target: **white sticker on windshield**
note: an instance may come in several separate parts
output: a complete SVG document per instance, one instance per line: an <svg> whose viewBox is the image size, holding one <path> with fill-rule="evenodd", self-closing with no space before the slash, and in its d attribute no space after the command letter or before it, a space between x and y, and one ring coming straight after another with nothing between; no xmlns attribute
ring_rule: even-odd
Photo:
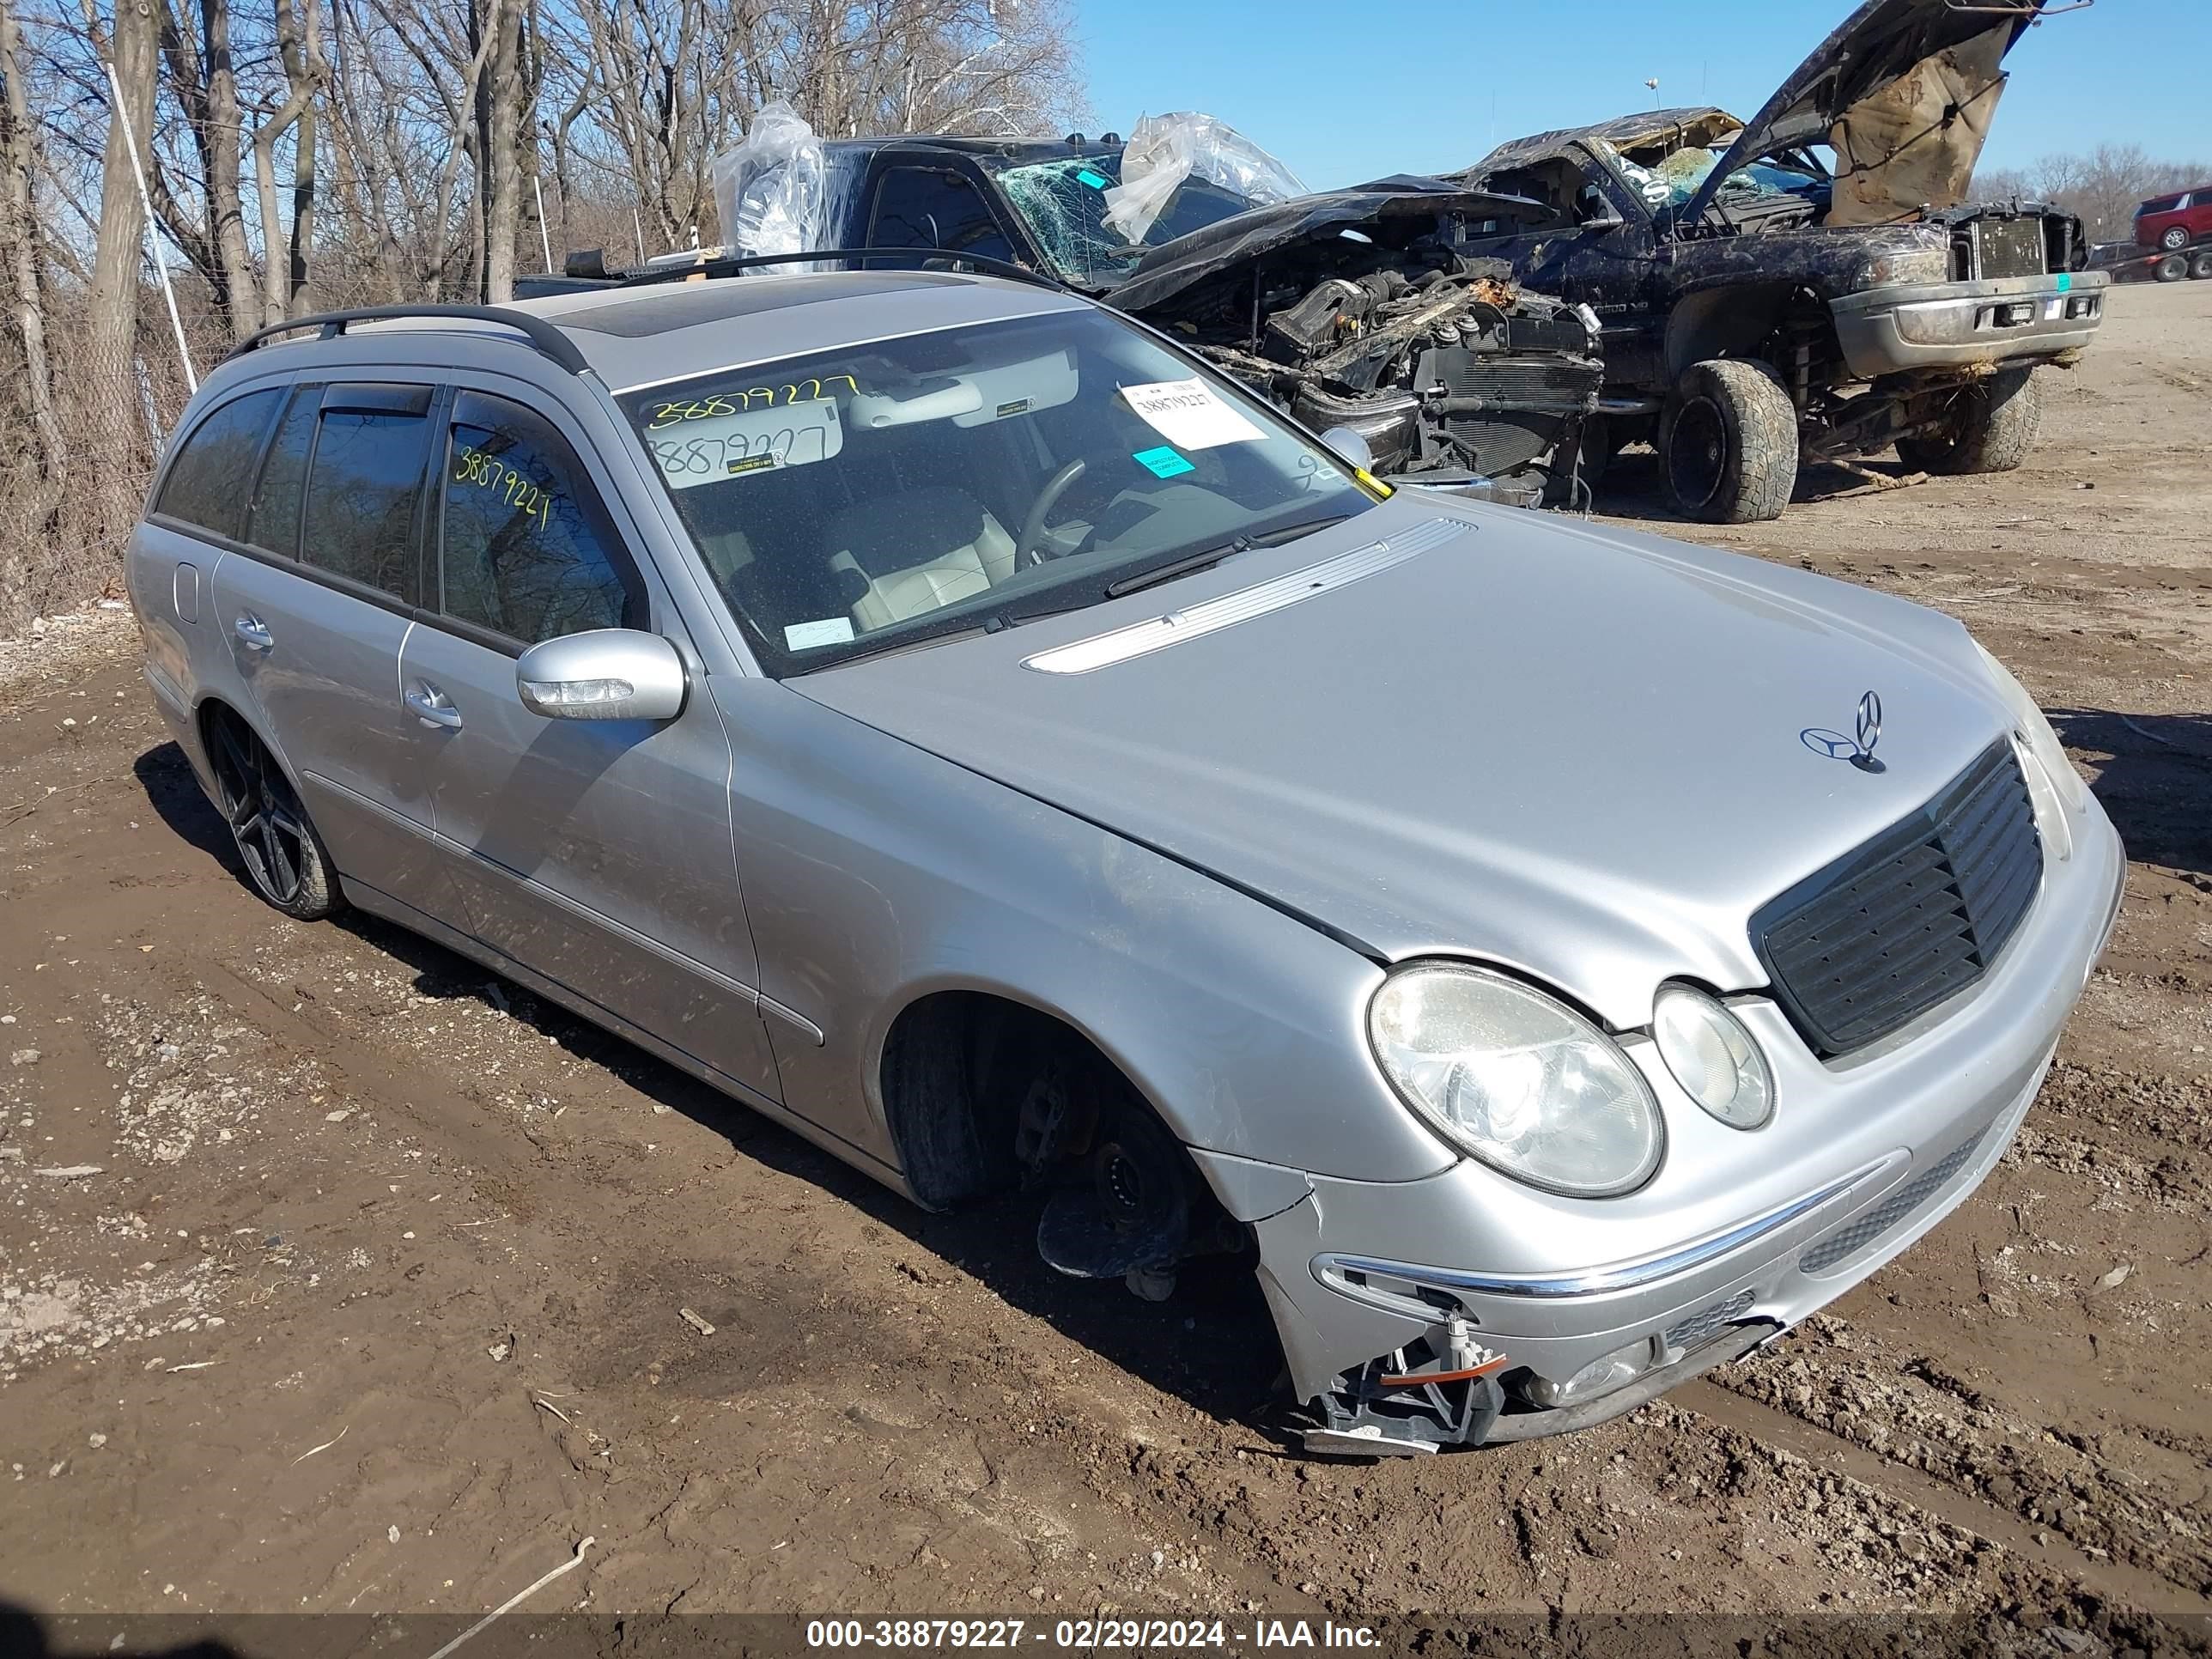
<svg viewBox="0 0 2212 1659"><path fill-rule="evenodd" d="M786 648L795 651L851 641L855 637L854 626L850 617L838 617L785 626Z"/></svg>
<svg viewBox="0 0 2212 1659"><path fill-rule="evenodd" d="M1201 450L1225 444L1260 440L1265 434L1234 408L1222 401L1204 380L1195 377L1185 380L1122 386L1120 393L1132 410L1175 447L1186 450Z"/></svg>
<svg viewBox="0 0 2212 1659"><path fill-rule="evenodd" d="M646 434L646 441L670 489L680 489L831 459L842 453L843 429L838 403L828 398L768 406L735 409L726 413L711 413Z"/></svg>

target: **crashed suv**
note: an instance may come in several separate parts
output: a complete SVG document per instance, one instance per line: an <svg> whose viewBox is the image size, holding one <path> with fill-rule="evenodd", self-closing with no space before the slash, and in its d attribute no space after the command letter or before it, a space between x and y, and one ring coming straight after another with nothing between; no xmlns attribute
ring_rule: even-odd
<svg viewBox="0 0 2212 1659"><path fill-rule="evenodd" d="M1585 471L1594 476L1624 443L1652 440L1674 506L1689 516L1724 523L1777 518L1790 499L1801 462L1842 460L1895 448L1907 465L1931 473L1998 472L2021 465L2039 425L2039 366L2074 362L2100 323L2106 276L2089 270L2080 220L2038 203L1966 205L1972 172L2005 82L2001 61L2042 8L2035 0L1998 15L1936 0L1869 0L1837 29L1747 125L1714 108L1653 111L1510 143L1455 179L1470 186L1545 203L1548 217L1536 228L1508 218L1477 227L1464 252L1508 259L1519 281L1593 308L1603 325L1607 408L1584 444Z"/></svg>
<svg viewBox="0 0 2212 1659"><path fill-rule="evenodd" d="M1472 223L1538 223L1542 208L1423 179L1402 178L1312 195L1274 158L1209 116L1176 113L1140 121L1129 139L1012 140L921 136L822 141L789 109L772 105L715 168L726 254L778 254L829 248L933 249L1026 266L1161 330L1318 431L1358 434L1351 453L1378 474L1438 485L1489 481L1486 494L1524 502L1565 492L1583 418L1595 409L1602 373L1594 315L1522 288L1503 261L1468 258L1458 248Z"/></svg>

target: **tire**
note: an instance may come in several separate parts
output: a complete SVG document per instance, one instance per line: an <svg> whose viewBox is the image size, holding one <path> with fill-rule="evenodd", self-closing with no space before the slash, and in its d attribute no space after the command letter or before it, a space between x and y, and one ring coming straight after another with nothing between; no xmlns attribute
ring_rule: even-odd
<svg viewBox="0 0 2212 1659"><path fill-rule="evenodd" d="M205 726L210 757L218 788L216 805L228 823L251 887L266 902L294 920L325 920L344 908L345 902L330 856L285 770L244 722L224 709L212 711Z"/></svg>
<svg viewBox="0 0 2212 1659"><path fill-rule="evenodd" d="M1989 474L2014 470L2022 465L2039 431L2042 385L2032 368L2002 370L1951 393L1942 429L1898 441L1898 453L1906 466L1934 475Z"/></svg>
<svg viewBox="0 0 2212 1659"><path fill-rule="evenodd" d="M2152 270L2155 280L2161 283L2172 283L2183 280L2189 275L2190 263L2185 256L2173 252L2159 259Z"/></svg>
<svg viewBox="0 0 2212 1659"><path fill-rule="evenodd" d="M2212 280L2212 252L2203 252L2197 255L2191 264L2189 274L2192 280Z"/></svg>
<svg viewBox="0 0 2212 1659"><path fill-rule="evenodd" d="M2159 246L2167 251L2177 251L2185 246L2189 240L2189 234L2185 226L2176 225L2168 228L2160 237Z"/></svg>
<svg viewBox="0 0 2212 1659"><path fill-rule="evenodd" d="M1692 365L1682 376L1662 415L1657 445L1672 505L1687 517L1714 523L1744 523L1778 519L1790 500L1798 471L1799 435L1796 410L1779 382L1761 365L1741 360L1711 360Z"/></svg>

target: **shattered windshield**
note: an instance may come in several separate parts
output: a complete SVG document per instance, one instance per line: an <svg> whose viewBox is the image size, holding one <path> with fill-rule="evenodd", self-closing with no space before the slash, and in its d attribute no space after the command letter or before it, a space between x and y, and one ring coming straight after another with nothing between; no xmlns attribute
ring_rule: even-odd
<svg viewBox="0 0 2212 1659"><path fill-rule="evenodd" d="M1148 250L1258 205L1254 200L1193 175L1184 179L1137 243L1107 225L1105 191L1121 183L1121 152L1115 151L1000 168L998 182L1063 279L1080 286L1102 289L1124 278Z"/></svg>
<svg viewBox="0 0 2212 1659"><path fill-rule="evenodd" d="M1619 155L1615 157L1622 173L1655 210L1680 210L1694 197L1724 157L1730 145L1691 146L1675 150L1649 167ZM1726 179L1720 192L1721 200L1795 197L1816 205L1826 204L1830 190L1831 179L1812 167L1788 165L1771 158L1737 169Z"/></svg>

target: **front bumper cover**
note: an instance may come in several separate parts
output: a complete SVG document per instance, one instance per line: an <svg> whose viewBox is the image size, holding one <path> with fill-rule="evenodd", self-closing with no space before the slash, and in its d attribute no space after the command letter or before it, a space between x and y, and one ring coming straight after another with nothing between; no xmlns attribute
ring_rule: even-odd
<svg viewBox="0 0 2212 1659"><path fill-rule="evenodd" d="M1517 1261L1512 1272L1478 1267L1498 1177L1469 1163L1418 1182L1352 1182L1194 1152L1231 1211L1253 1225L1261 1275L1300 1401L1321 1401L1375 1360L1421 1346L1441 1352L1443 1322L1455 1316L1518 1370L1559 1385L1596 1359L1646 1344L1647 1378L1662 1371L1678 1380L1723 1358L1729 1332L1785 1330L1857 1284L1916 1242L1971 1195L2009 1146L2048 1067L2059 1035L2116 919L2125 865L2116 836L2093 805L2083 817L2071 857L2049 872L2031 920L1981 984L1906 1033L1878 1064L1819 1067L1816 1082L1900 1106L1918 1130L1910 1146L1863 1146L1790 1199L1677 1245L1590 1267ZM1565 1430L1604 1418L1592 1408L1534 1413ZM1620 1389L1621 1411L1651 1395L1640 1380ZM1779 1018L1760 1037L1770 1047L1791 1039ZM1498 1425L1525 1435L1531 1427L1510 1415Z"/></svg>
<svg viewBox="0 0 2212 1659"><path fill-rule="evenodd" d="M1845 364L1855 379L1870 380L1895 373L1986 365L2020 360L2043 361L2087 347L2100 325L2109 276L2100 270L1930 285L1900 285L1872 289L1833 300L1830 307Z"/></svg>

